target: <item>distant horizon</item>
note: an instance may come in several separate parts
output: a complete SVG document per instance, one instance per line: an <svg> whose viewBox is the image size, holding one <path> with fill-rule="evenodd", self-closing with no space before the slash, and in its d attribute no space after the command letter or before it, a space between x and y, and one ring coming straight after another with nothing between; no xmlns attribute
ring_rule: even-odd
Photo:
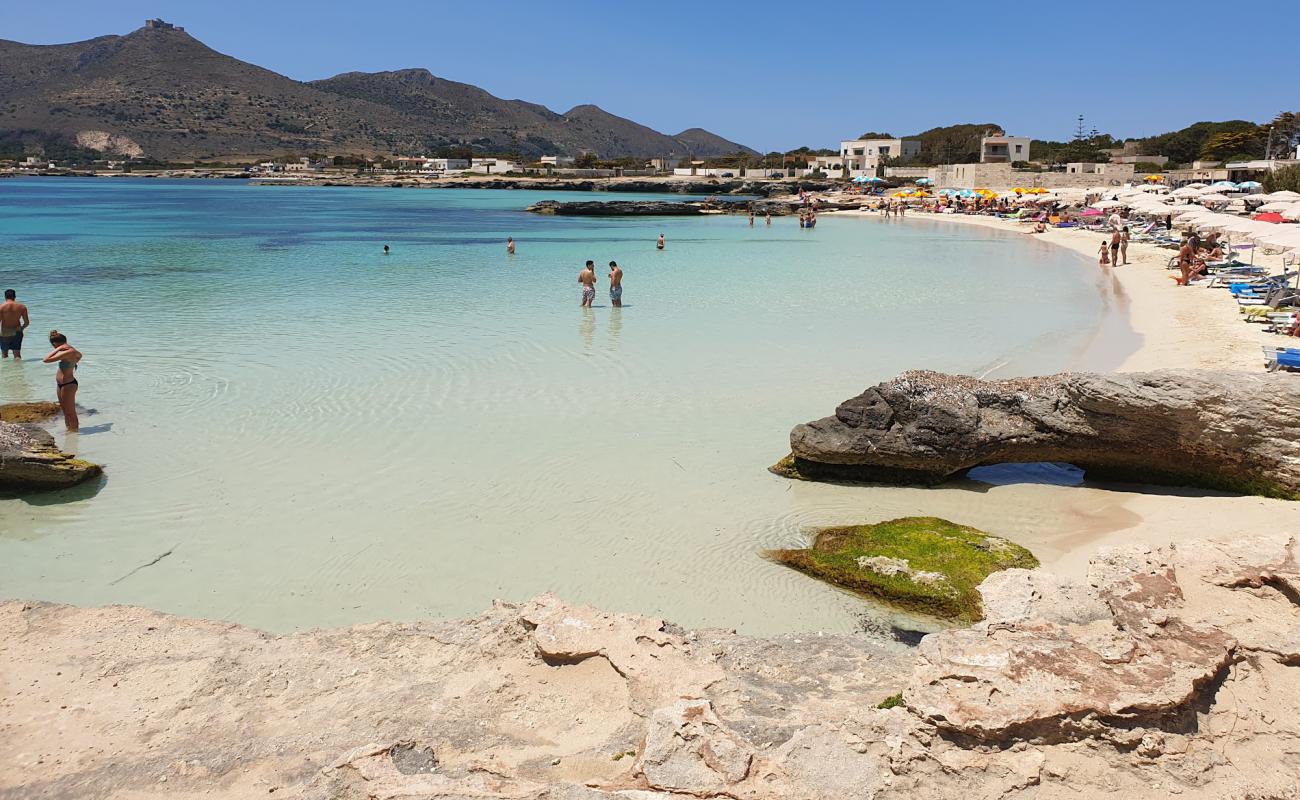
<svg viewBox="0 0 1300 800"><path fill-rule="evenodd" d="M1122 43L1124 31L1106 30L1074 59L1075 40L1052 42L1052 56L1030 45L1003 50L981 47L982 56L939 44L945 37L1025 39L1043 31L1052 35L1054 9L1034 9L1034 23L990 29L991 21L965 7L890 12L885 22L917 17L931 43L902 43L873 34L858 39L837 29L821 43L809 35L754 38L744 20L772 18L754 9L783 7L767 2L718 4L740 10L735 15L670 0L655 9L682 9L660 17L697 22L679 33L644 30L628 8L607 9L591 0L564 3L553 22L538 23L542 10L509 0L485 0L470 10L453 6L430 14L411 0L380 0L369 5L372 20L415 18L416 25L390 27L296 0L270 6L230 0L217 11L171 1L114 3L112 11L84 0L74 0L56 17L26 8L11 16L5 38L34 45L60 44L135 31L149 18L162 18L217 51L304 83L346 73L426 69L438 78L474 85L500 98L540 104L559 114L588 104L670 135L698 127L761 152L831 148L870 129L907 137L932 128L963 123L1000 125L1009 134L1063 142L1072 138L1079 113L1088 128L1123 139L1153 136L1198 122L1238 119L1264 123L1296 101L1226 67L1223 47L1203 63L1176 62L1173 57L1180 27L1199 34L1206 2L1154 2L1123 12L1136 33L1157 25L1161 36ZM1282 53L1283 25L1255 36L1262 44L1242 48L1241 59L1269 49L1270 38ZM614 36L619 50L587 59L555 58L568 49L603 46ZM933 14L970 18L959 30L933 31ZM692 67L694 48L717 54L707 70ZM854 111L844 106L891 106L888 115ZM629 69L609 69L609 59Z"/></svg>

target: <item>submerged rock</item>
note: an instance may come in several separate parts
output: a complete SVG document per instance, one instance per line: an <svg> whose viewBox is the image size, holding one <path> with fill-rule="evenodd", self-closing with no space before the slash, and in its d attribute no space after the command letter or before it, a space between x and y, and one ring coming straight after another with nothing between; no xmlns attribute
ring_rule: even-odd
<svg viewBox="0 0 1300 800"><path fill-rule="evenodd" d="M99 466L59 451L51 434L33 425L0 422L0 489L9 492L38 491L70 487L102 474Z"/></svg>
<svg viewBox="0 0 1300 800"><path fill-rule="evenodd" d="M1089 478L1217 489L1292 499L1300 498L1300 383L1287 374L1170 370L1129 374L1069 373L1045 377L991 381L924 371L905 373L839 405L834 416L794 427L790 436L792 455L772 468L776 473L803 479L936 484L980 465L1021 462L1067 462L1084 470Z"/></svg>
<svg viewBox="0 0 1300 800"><path fill-rule="evenodd" d="M982 612L978 587L989 575L1005 569L1038 567L1038 561L1028 550L1005 539L937 518L904 518L871 525L835 528L819 531L811 548L769 551L769 558L834 584L915 612L970 621L979 619Z"/></svg>

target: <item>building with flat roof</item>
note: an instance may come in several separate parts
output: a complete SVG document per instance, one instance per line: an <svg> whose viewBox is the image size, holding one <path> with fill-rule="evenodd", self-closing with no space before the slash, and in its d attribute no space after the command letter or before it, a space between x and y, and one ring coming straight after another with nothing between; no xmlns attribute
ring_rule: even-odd
<svg viewBox="0 0 1300 800"><path fill-rule="evenodd" d="M921 140L913 139L889 138L891 139L862 139L841 141L840 146L841 167L847 167L851 174L869 172L873 174L886 159L904 159L914 157L920 153Z"/></svg>
<svg viewBox="0 0 1300 800"><path fill-rule="evenodd" d="M1030 161L1030 137L1023 137L1009 136L1000 131L980 137L980 163L1002 163L1025 162Z"/></svg>

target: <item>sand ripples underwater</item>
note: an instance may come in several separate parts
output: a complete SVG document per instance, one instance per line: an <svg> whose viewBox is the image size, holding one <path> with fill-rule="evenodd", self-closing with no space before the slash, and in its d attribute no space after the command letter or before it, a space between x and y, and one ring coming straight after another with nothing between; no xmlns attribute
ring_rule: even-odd
<svg viewBox="0 0 1300 800"><path fill-rule="evenodd" d="M0 581L8 594L85 603L130 602L276 628L471 613L498 597L518 599L546 590L607 607L656 612L685 623L753 631L888 629L891 615L764 560L762 549L801 544L815 527L940 511L967 523L1030 529L1054 513L1039 506L992 515L978 490L922 494L789 484L764 470L783 453L791 424L830 413L838 401L903 368L1034 370L1087 339L1101 312L1085 264L1066 253L1035 253L1032 264L1015 241L862 220L834 220L806 233L787 220L750 229L741 218L609 221L529 216L518 210L541 197L530 193L310 190L203 184L5 181L0 190L0 218L0 282L17 284L38 326L64 329L87 355L80 375L90 431L67 445L110 468L102 490L32 502L0 499ZM595 309L579 311L576 273L586 258L625 266L627 308L611 309L602 281ZM44 398L51 390L52 369L30 363L0 368L2 399ZM166 550L172 553L146 571L112 582ZM521 243L515 258L503 253L506 234ZM669 233L666 252L652 248L659 230Z"/></svg>

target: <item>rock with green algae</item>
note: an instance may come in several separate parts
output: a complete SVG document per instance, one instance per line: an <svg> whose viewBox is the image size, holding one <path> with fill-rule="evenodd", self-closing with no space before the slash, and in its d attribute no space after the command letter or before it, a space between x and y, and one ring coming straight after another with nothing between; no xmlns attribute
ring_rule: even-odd
<svg viewBox="0 0 1300 800"><path fill-rule="evenodd" d="M70 487L100 475L102 471L100 466L77 458L58 449L51 434L34 425L0 422L0 490L8 492L40 491Z"/></svg>
<svg viewBox="0 0 1300 800"><path fill-rule="evenodd" d="M35 402L20 402L0 404L0 422L19 423L33 423L47 421L59 415L61 409L57 403L48 401L37 401Z"/></svg>
<svg viewBox="0 0 1300 800"><path fill-rule="evenodd" d="M836 585L911 611L972 622L983 617L978 585L992 573L1011 568L1035 568L1040 563L1025 547L967 526L932 517L910 517L868 525L835 528L819 531L811 548L769 551L769 556L776 561Z"/></svg>

